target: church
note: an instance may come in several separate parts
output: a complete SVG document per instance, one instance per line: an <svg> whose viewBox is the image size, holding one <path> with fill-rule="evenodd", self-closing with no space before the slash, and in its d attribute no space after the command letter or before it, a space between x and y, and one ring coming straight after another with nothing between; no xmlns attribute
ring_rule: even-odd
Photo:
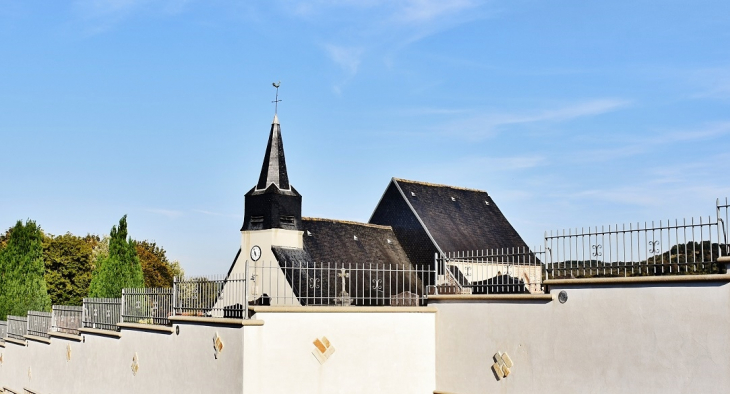
<svg viewBox="0 0 730 394"><path fill-rule="evenodd" d="M241 235L241 246L227 274L230 278L244 276L252 281L248 296L249 302L270 305L417 305L427 292L438 292L438 285L457 286L459 293L471 293L469 278L474 264L452 261L448 265L438 266L434 257L452 252L486 250L501 248L526 248L526 244L499 209L490 195L483 191L393 178L387 186L368 223L329 219L302 217L302 197L289 181L280 122L275 114L271 127L258 182L245 196L245 209ZM521 283L523 279L510 277L499 271L494 276L506 276L511 283ZM490 261L479 261L481 267L489 265ZM519 290L505 292L525 292L524 285ZM482 282L491 278L479 277Z"/></svg>

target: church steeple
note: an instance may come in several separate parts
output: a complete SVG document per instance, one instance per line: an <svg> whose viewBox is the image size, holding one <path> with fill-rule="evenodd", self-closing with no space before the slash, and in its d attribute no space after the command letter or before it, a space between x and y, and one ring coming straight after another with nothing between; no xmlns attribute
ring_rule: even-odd
<svg viewBox="0 0 730 394"><path fill-rule="evenodd" d="M287 172L280 126L277 115L275 115L271 127L270 134L260 175L256 190L264 190L272 184L282 190L289 190L290 186Z"/></svg>
<svg viewBox="0 0 730 394"><path fill-rule="evenodd" d="M245 196L245 211L242 231L276 229L301 230L301 195L293 188L289 182L286 166L280 124L276 114L272 123L265 155L258 182Z"/></svg>

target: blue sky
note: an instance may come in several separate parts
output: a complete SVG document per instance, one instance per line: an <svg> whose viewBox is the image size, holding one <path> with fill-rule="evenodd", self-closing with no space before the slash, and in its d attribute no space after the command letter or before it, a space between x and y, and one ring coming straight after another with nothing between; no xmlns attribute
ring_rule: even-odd
<svg viewBox="0 0 730 394"><path fill-rule="evenodd" d="M225 273L239 246L244 194L256 183L273 114L274 81L282 81L279 112L291 183L302 193L304 216L367 221L391 176L486 190L529 244L541 244L544 230L713 215L715 198L730 196L730 4L726 1L581 1L375 0L251 1L137 0L20 1L0 0L0 161L4 180L0 192L0 226L7 229L19 219L31 218L52 234L106 233L126 213L133 238L155 240L191 274Z"/></svg>

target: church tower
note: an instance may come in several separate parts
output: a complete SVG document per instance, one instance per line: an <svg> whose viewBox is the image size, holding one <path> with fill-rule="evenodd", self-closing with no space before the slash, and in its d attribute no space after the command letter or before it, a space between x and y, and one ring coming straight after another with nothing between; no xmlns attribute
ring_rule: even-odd
<svg viewBox="0 0 730 394"><path fill-rule="evenodd" d="M240 231L276 229L301 230L302 226L301 219L301 208L302 196L290 185L287 172L281 130L277 114L272 123L266 151L257 185L245 195L245 213L243 226Z"/></svg>
<svg viewBox="0 0 730 394"><path fill-rule="evenodd" d="M295 303L296 298L291 296L291 290L281 270L271 247L303 248L303 238L301 209L302 197L290 184L286 166L279 116L275 115L273 120L258 182L245 196L245 208L243 225L241 229L241 247L228 274L228 278L242 278L248 269L247 287L249 302L265 294L274 295L273 291L286 293L275 295L290 300ZM261 278L268 278L265 282Z"/></svg>

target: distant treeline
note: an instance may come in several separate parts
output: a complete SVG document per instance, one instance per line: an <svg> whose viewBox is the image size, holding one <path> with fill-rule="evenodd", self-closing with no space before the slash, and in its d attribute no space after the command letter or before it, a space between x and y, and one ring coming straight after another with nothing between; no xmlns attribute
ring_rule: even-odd
<svg viewBox="0 0 730 394"><path fill-rule="evenodd" d="M61 235L46 234L33 220L19 221L0 235L0 320L5 320L8 314L25 316L28 310L50 311L51 305L81 305L84 297L120 297L122 287L172 287L174 276L182 277L184 272L178 261L169 261L164 248L151 241L136 241L127 235L126 214L108 235L101 236L94 234L79 236L68 233Z"/></svg>

